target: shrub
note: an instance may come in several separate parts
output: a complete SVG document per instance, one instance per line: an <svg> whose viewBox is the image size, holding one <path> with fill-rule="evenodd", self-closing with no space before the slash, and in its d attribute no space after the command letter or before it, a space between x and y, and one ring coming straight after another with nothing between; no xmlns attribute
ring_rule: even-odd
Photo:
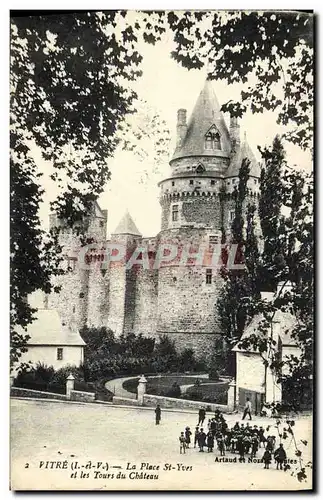
<svg viewBox="0 0 323 500"><path fill-rule="evenodd" d="M55 372L53 367L49 367L43 364L39 363L36 367L28 368L21 370L17 376L15 380L14 385L17 387L43 391L49 391L48 387L51 379Z"/></svg>
<svg viewBox="0 0 323 500"><path fill-rule="evenodd" d="M199 387L195 386L194 386L189 393L186 393L185 396L186 399L190 399L196 401L203 401L203 395L202 391Z"/></svg>
<svg viewBox="0 0 323 500"><path fill-rule="evenodd" d="M83 328L80 333L82 337L87 344L84 353L84 359L83 376L84 380L93 382L104 377L108 380L117 376L130 375L140 375L143 373L165 373L183 371L201 371L205 370L205 362L202 360L196 361L192 349L185 349L180 355L176 350L174 342L165 335L161 335L158 341L138 335L133 334L121 335L120 338L116 338L111 330L104 328Z"/></svg>
<svg viewBox="0 0 323 500"><path fill-rule="evenodd" d="M216 403L226 405L227 403L227 391L220 391L216 396L215 401Z"/></svg>
<svg viewBox="0 0 323 500"><path fill-rule="evenodd" d="M177 382L174 382L171 388L165 395L169 397L180 398L181 396L181 391L180 387Z"/></svg>

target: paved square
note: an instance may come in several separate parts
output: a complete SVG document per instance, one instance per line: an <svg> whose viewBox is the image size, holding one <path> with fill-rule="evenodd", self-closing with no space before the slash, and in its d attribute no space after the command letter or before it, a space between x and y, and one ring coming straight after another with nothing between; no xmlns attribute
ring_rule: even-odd
<svg viewBox="0 0 323 500"><path fill-rule="evenodd" d="M162 411L162 419L160 427L155 425L153 409L122 408L105 405L70 403L12 399L11 404L11 489L27 489L152 490L208 490L309 489L312 482L300 483L288 472L276 471L273 463L270 470L263 470L263 463L215 463L215 457L220 455L216 449L213 453L199 453L197 449L189 449L185 455L179 455L178 435L188 424L193 432L198 417L192 413ZM295 432L297 439L310 439L312 422L309 417L296 421ZM288 458L295 459L294 447L288 438L284 444ZM275 420L255 419L253 423L265 426L269 423L274 426ZM230 425L242 417L230 415L225 416ZM305 460L311 460L311 448L310 443L306 449ZM262 458L263 448L258 453L258 458Z"/></svg>

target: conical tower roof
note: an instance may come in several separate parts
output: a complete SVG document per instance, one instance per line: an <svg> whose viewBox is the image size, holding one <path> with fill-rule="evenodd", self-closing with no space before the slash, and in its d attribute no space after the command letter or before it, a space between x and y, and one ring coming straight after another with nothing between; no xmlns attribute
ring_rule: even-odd
<svg viewBox="0 0 323 500"><path fill-rule="evenodd" d="M260 166L248 142L246 136L246 132L244 135L244 139L241 145L237 150L237 151L233 156L226 174L226 177L239 177L239 172L243 158L247 158L250 162L250 171L249 175L259 178L260 176Z"/></svg>
<svg viewBox="0 0 323 500"><path fill-rule="evenodd" d="M117 235L124 234L128 234L138 236L142 236L138 229L137 228L128 210L127 210L123 216L115 230L112 234Z"/></svg>
<svg viewBox="0 0 323 500"><path fill-rule="evenodd" d="M181 143L175 150L172 160L189 156L214 156L229 157L231 149L231 145L229 133L222 113L220 110L220 106L214 91L211 80L207 79L196 103L188 124L186 134ZM220 135L221 146L221 150L209 150L205 148L205 136L212 126L215 126Z"/></svg>

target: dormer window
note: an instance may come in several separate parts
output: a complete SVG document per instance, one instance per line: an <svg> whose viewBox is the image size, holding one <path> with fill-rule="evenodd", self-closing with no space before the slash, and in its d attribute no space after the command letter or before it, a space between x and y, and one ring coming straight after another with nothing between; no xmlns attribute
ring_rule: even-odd
<svg viewBox="0 0 323 500"><path fill-rule="evenodd" d="M198 164L198 165L195 170L197 174L201 174L205 172L205 168L202 164Z"/></svg>
<svg viewBox="0 0 323 500"><path fill-rule="evenodd" d="M220 135L214 124L209 130L205 136L205 149L208 150L220 150L221 146Z"/></svg>

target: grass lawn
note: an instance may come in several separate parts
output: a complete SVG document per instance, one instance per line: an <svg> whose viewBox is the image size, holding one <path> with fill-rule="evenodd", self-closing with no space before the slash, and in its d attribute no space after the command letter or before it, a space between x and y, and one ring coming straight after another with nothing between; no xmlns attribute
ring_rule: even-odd
<svg viewBox="0 0 323 500"><path fill-rule="evenodd" d="M175 381L179 386L184 385L195 384L197 378L201 384L200 388L205 383L210 383L209 379L200 378L198 375L187 376L179 375L169 375L171 376L151 377L147 377L147 388L146 392L149 394L165 395L171 388ZM123 388L129 392L136 393L138 384L138 378L135 378L128 380L123 383ZM228 384L225 382L219 382L220 387L221 385L220 392L226 389ZM207 389L207 395L210 393L211 389ZM212 389L214 393L214 386L208 386L213 388Z"/></svg>
<svg viewBox="0 0 323 500"><path fill-rule="evenodd" d="M211 385L203 384L198 387L199 388L193 387L188 388L185 394L185 399L189 399L191 398L195 400L202 400L208 402L215 402L219 404L227 404L227 398L228 382L219 382L215 385ZM197 394L201 394L202 397L200 398L197 397Z"/></svg>

